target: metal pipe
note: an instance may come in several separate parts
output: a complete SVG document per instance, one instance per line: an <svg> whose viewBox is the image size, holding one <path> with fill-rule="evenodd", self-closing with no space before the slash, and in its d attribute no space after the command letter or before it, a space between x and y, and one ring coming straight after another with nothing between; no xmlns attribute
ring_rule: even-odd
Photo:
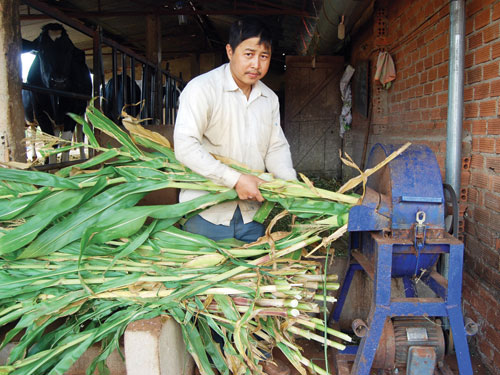
<svg viewBox="0 0 500 375"><path fill-rule="evenodd" d="M463 103L464 69L465 11L465 0L450 0L450 34L449 57L449 77L448 100L447 132L446 151L446 183L452 186L456 193L460 191L461 175L461 155L462 137Z"/></svg>
<svg viewBox="0 0 500 375"><path fill-rule="evenodd" d="M31 91L38 92L45 94L54 95L71 98L85 100L90 100L91 96L86 95L62 90L54 89L33 85L26 83L22 83L22 89Z"/></svg>
<svg viewBox="0 0 500 375"><path fill-rule="evenodd" d="M449 55L449 76L448 99L447 131L446 148L445 175L445 182L453 188L456 192L460 192L461 178L461 155L463 111L464 62L465 38L465 0L450 0L450 32ZM441 274L448 279L449 267L449 254L442 255L441 270ZM447 319L443 319L444 327L448 328L448 323Z"/></svg>

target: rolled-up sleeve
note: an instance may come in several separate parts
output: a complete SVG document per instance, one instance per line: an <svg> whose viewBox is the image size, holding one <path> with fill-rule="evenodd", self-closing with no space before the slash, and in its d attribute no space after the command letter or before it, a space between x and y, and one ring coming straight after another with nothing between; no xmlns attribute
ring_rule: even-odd
<svg viewBox="0 0 500 375"><path fill-rule="evenodd" d="M211 180L217 184L232 188L236 183L241 175L240 173L228 166L215 159L203 146L203 135L208 125L211 113L213 94L210 89L206 87L202 88L195 81L192 85L188 84L181 94L179 101L179 107L174 132L174 145L176 158L182 163L195 172Z"/></svg>

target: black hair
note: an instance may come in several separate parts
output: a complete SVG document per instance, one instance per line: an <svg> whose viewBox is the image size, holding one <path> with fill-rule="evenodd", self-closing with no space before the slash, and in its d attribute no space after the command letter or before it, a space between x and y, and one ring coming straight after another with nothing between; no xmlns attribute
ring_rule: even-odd
<svg viewBox="0 0 500 375"><path fill-rule="evenodd" d="M263 44L272 49L272 40L271 33L268 27L258 18L250 16L246 16L236 21L231 25L229 35L229 40L228 42L232 49L234 51L241 42L250 38L259 37L260 39L259 44Z"/></svg>

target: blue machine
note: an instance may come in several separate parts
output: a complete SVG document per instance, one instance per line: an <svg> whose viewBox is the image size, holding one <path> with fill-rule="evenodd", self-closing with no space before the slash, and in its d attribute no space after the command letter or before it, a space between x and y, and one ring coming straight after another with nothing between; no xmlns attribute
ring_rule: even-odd
<svg viewBox="0 0 500 375"><path fill-rule="evenodd" d="M345 354L356 354L350 375L369 375L378 347L387 344L387 324L391 324L390 331L393 336L396 330L403 332L393 338L391 351L396 358L393 367L397 365L398 351L405 350L403 362L414 369L407 368L407 374L430 374L416 369L431 358L445 354L438 347L444 347L441 328L438 333L426 324L429 318L445 317L449 318L460 374L465 375L472 374L472 370L461 307L462 273L464 248L462 243L445 231L445 202L440 168L432 151L426 145L412 145L403 153L368 179L367 190L362 204L351 209L349 217L348 229L351 235L350 248L352 259L341 288L336 306L330 319L338 322L354 273L359 270L366 273L373 281L374 293L366 328L366 332L359 345L346 348ZM369 158L368 167L374 167L400 146L376 144L372 149ZM391 278L402 278L406 295L397 298L391 295ZM441 254L449 254L449 271L446 279L436 269L436 264ZM436 295L432 298L419 298L415 282L424 282ZM430 348L425 342L434 341L435 348Z"/></svg>

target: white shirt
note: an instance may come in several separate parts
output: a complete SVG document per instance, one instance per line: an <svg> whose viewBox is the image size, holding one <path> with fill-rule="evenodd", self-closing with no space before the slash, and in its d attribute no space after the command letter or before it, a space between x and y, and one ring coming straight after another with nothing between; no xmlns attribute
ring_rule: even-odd
<svg viewBox="0 0 500 375"><path fill-rule="evenodd" d="M192 170L218 184L233 188L240 177L241 173L215 159L211 154L220 155L234 160L246 165L251 169L271 172L275 177L287 180L296 180L296 173L293 167L289 146L280 125L279 102L276 94L260 81L254 84L248 99L233 79L229 64L224 64L218 68L192 79L180 94L179 107L174 130L174 146L177 159ZM200 215L205 219L215 224L229 225L238 204L245 223L249 223L260 206L259 202L249 201L234 201L222 203L204 210ZM207 193L202 191L182 190L180 196L181 202L193 199Z"/></svg>

